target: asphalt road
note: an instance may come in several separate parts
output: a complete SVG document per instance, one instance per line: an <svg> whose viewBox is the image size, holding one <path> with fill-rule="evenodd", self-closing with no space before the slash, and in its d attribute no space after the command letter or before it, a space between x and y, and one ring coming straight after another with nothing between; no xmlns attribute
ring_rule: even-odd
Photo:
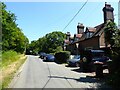
<svg viewBox="0 0 120 90"><path fill-rule="evenodd" d="M77 72L78 68L73 68L67 67L66 68L64 64L57 64L53 62L43 62L43 60L39 58L37 57L39 56L33 56L29 55L26 61L20 69L16 74L14 78L11 83L10 82L9 88L95 88L99 86L100 85L96 79L90 77L94 75L94 73L87 73Z"/></svg>

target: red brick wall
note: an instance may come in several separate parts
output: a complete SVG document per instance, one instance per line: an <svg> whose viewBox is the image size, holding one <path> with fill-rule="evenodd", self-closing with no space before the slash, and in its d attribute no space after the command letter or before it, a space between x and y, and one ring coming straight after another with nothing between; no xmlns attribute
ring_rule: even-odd
<svg viewBox="0 0 120 90"><path fill-rule="evenodd" d="M85 49L86 48L99 49L99 37L92 37L94 38L90 38L82 41L77 42L79 43L79 48L78 49L80 54L80 51ZM67 51L68 49L71 53L76 54L77 52L76 43L72 44L71 44L67 46Z"/></svg>
<svg viewBox="0 0 120 90"><path fill-rule="evenodd" d="M89 38L91 39L84 40L80 42L80 47L78 48L82 49L89 48L95 49L99 49L99 37L95 37L93 38Z"/></svg>

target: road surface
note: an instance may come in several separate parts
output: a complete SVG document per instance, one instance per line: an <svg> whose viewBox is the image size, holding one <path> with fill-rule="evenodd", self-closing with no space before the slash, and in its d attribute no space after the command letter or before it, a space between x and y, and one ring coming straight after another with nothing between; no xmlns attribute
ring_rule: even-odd
<svg viewBox="0 0 120 90"><path fill-rule="evenodd" d="M99 86L100 85L96 79L89 77L95 74L92 73L87 73L77 72L78 68L73 68L67 67L66 68L64 64L57 64L53 62L42 62L44 61L36 56L29 55L27 59L23 65L17 73L12 81L9 86L9 88L95 88Z"/></svg>

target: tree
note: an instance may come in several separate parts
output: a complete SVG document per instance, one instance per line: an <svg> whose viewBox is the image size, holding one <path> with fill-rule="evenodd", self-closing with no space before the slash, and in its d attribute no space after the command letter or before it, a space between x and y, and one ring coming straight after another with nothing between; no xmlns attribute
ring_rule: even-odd
<svg viewBox="0 0 120 90"><path fill-rule="evenodd" d="M35 41L35 40L30 43L32 44L29 44L28 53L32 54L36 54L38 51L38 41Z"/></svg>
<svg viewBox="0 0 120 90"><path fill-rule="evenodd" d="M116 24L115 23L111 21L107 21L107 22L104 29L105 33L105 42L108 44L106 45L110 44L111 49L115 44L115 37L116 39L115 35L118 33L116 31L118 30Z"/></svg>
<svg viewBox="0 0 120 90"><path fill-rule="evenodd" d="M26 43L27 45L29 41L27 41L29 40L25 38L28 38L23 34L21 30L16 23L16 17L14 13L10 13L12 12L6 10L6 6L3 2L2 5L2 49L3 51L12 50L22 53L25 51Z"/></svg>
<svg viewBox="0 0 120 90"><path fill-rule="evenodd" d="M32 41L30 45L29 49L35 50L37 52L41 51L42 52L50 53L54 53L62 50L63 41L64 41L66 35L63 33L58 31L54 31L56 32L49 33L44 36L45 37L40 38L36 41Z"/></svg>
<svg viewBox="0 0 120 90"><path fill-rule="evenodd" d="M104 31L105 29L105 40L109 45L110 43L111 51L111 58L112 60L111 67L110 67L112 71L111 76L109 80L110 84L114 86L115 87L116 87L120 88L119 84L120 78L119 79L120 73L120 63L119 59L120 53L120 31L117 27L115 23L111 21L108 21L106 24Z"/></svg>
<svg viewBox="0 0 120 90"><path fill-rule="evenodd" d="M56 50L57 49L59 48L56 48L63 45L63 42L65 38L65 34L61 33L63 32L59 32L55 31L57 32L53 32L46 35L46 42L47 40L46 44L48 49L48 52L53 52L53 54Z"/></svg>

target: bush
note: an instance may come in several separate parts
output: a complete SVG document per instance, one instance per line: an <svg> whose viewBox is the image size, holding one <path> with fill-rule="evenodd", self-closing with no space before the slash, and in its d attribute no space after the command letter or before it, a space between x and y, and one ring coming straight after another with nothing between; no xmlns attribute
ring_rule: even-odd
<svg viewBox="0 0 120 90"><path fill-rule="evenodd" d="M19 54L15 51L10 50L10 51L3 52L2 55L2 65L6 66L12 63L13 62L14 62L19 59Z"/></svg>
<svg viewBox="0 0 120 90"><path fill-rule="evenodd" d="M115 88L120 88L119 82L120 80L120 59L119 61L120 53L120 49L116 49L112 52L114 52L112 55L112 61L110 69L111 69L110 77L109 78L108 83L114 87Z"/></svg>
<svg viewBox="0 0 120 90"><path fill-rule="evenodd" d="M67 58L68 60L70 56L70 52L68 51L61 51L63 52L59 52L55 54L55 56L56 60L54 61L61 63L66 63L67 62Z"/></svg>

